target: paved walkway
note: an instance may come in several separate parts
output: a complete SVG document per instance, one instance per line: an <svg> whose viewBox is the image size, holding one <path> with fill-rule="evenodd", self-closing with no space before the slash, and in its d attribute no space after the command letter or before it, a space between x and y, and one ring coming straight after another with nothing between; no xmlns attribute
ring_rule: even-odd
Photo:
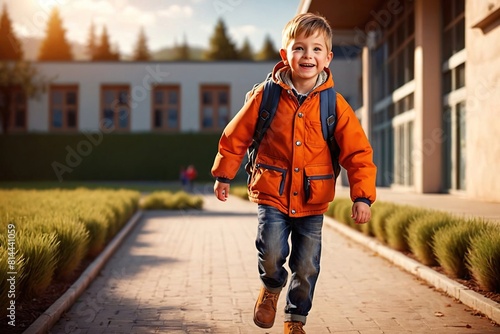
<svg viewBox="0 0 500 334"><path fill-rule="evenodd" d="M205 198L206 210L179 212L147 212L119 249L112 257L101 274L53 328L52 333L282 333L284 297L280 298L278 314L274 328L267 330L256 327L252 320L252 311L260 286L257 271L254 241L256 230L256 205L233 197L225 203L219 202L211 195ZM325 227L323 237L322 269L316 290L314 304L305 328L309 334L336 333L364 334L381 333L413 333L466 334L500 333L500 327L493 326L488 319L475 316L463 305L429 287L361 246L348 240L330 228Z"/></svg>

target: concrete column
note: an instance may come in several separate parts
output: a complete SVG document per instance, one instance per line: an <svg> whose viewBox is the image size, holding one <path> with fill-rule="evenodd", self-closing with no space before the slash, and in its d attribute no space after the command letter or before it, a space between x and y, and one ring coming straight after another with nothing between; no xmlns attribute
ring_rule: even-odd
<svg viewBox="0 0 500 334"><path fill-rule="evenodd" d="M415 0L415 82L416 86L414 104L416 115L414 127L414 146L412 151L415 182L415 191L419 193L432 193L441 191L442 175L441 176L442 160L441 146L443 137L442 123L441 82L441 43L440 2L432 0Z"/></svg>
<svg viewBox="0 0 500 334"><path fill-rule="evenodd" d="M361 123L364 130L369 139L371 139L371 120L372 102L372 98L370 80L371 67L370 64L370 54L368 46L364 46L362 52L362 101L363 105L361 113Z"/></svg>

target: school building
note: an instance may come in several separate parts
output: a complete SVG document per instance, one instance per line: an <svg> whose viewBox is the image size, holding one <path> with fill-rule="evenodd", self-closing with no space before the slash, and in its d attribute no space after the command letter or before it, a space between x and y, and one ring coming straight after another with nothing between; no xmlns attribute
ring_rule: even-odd
<svg viewBox="0 0 500 334"><path fill-rule="evenodd" d="M324 0L302 0L297 11L319 13L328 19L334 29L334 59L330 65L338 91L344 95L355 110L374 148L374 158L378 168L378 186L423 193L452 193L500 203L500 141L494 137L500 127L500 111L498 107L500 92L500 2L464 0L360 0L356 1ZM246 93L256 82L260 82L274 66L274 62L39 62L34 64L41 73L52 80L47 92L38 99L26 99L21 92L16 93L11 107L13 114L8 125L10 133L73 133L98 131L117 133L133 133L220 132L241 107Z"/></svg>
<svg viewBox="0 0 500 334"><path fill-rule="evenodd" d="M496 137L500 128L500 1L450 0L366 0L351 1L333 0L301 0L298 12L320 13L328 19L334 30L334 44L348 54L358 51L362 69L359 88L362 104L357 113L373 145L375 160L378 167L378 185L422 193L457 193L468 197L500 202L500 141Z"/></svg>
<svg viewBox="0 0 500 334"><path fill-rule="evenodd" d="M46 77L50 79L48 91L37 99L26 99L21 91L15 92L11 107L12 115L8 127L8 133L67 133L100 131L118 133L159 132L221 132L230 119L237 113L244 101L246 93L257 83L262 82L277 62L220 62L41 62L35 63L36 68ZM359 77L361 68L358 60L341 57L332 62L335 74L346 79L338 88L352 105L359 104L357 82L347 79L354 73L355 77ZM348 66L353 63L358 64L354 70Z"/></svg>

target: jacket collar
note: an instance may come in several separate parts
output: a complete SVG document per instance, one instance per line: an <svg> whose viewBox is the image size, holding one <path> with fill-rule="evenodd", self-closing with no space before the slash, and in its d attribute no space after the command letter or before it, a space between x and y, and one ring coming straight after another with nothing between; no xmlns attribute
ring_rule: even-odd
<svg viewBox="0 0 500 334"><path fill-rule="evenodd" d="M275 65L273 69L273 73L272 77L275 82L287 90L295 90L292 83L291 78L290 66L284 64L283 61L281 61ZM320 74L318 78L317 82L313 89L309 93L317 90L320 91L334 86L333 78L332 77L331 72L328 68L324 68L324 69Z"/></svg>

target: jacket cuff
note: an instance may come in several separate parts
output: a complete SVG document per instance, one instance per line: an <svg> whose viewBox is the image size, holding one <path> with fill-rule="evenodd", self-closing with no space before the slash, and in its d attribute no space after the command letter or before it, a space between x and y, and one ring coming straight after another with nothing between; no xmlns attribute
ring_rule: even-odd
<svg viewBox="0 0 500 334"><path fill-rule="evenodd" d="M366 204L371 207L371 201L367 198L363 197L359 197L354 200L354 202L362 202Z"/></svg>
<svg viewBox="0 0 500 334"><path fill-rule="evenodd" d="M230 179L222 177L216 177L216 180L222 183L230 183L231 181Z"/></svg>

